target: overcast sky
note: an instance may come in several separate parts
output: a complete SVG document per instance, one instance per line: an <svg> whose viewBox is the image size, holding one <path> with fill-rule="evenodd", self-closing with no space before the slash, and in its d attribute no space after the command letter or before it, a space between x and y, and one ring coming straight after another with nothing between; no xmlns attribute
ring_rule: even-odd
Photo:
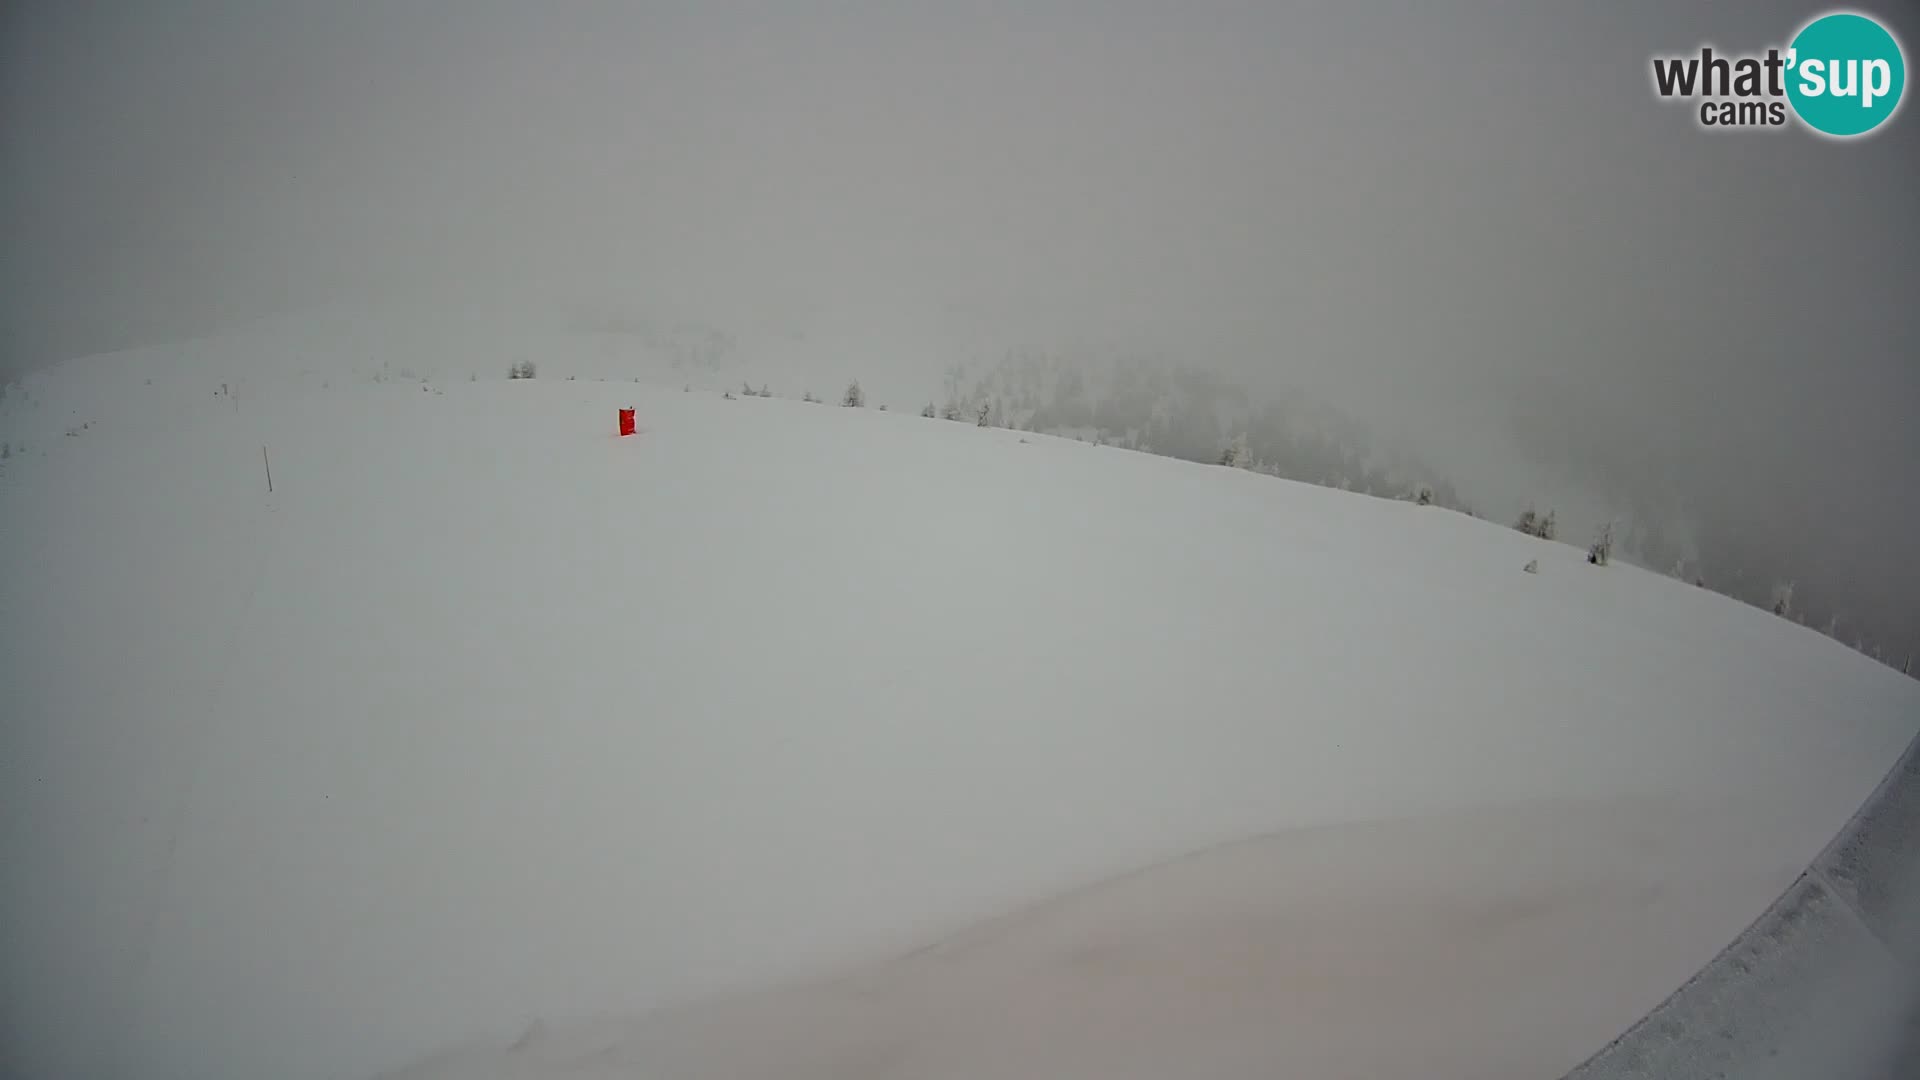
<svg viewBox="0 0 1920 1080"><path fill-rule="evenodd" d="M1795 130L1707 134L1685 106L1655 101L1647 69L1652 53L1778 46L1821 7L1798 3L1566 2L731 4L508 2L118 3L15 0L0 10L0 367L14 373L71 355L204 331L252 315L371 295L639 296L698 309L887 318L954 308L1051 332L1153 340L1251 378L1317 386L1365 416L1437 446L1492 432L1537 463L1651 500L1676 491L1730 527L1774 529L1770 542L1896 578L1908 610L1920 605L1920 576L1901 557L1920 522L1920 270L1920 117L1909 104L1882 134L1842 145ZM1906 36L1910 61L1920 16L1910 5L1864 5Z"/></svg>

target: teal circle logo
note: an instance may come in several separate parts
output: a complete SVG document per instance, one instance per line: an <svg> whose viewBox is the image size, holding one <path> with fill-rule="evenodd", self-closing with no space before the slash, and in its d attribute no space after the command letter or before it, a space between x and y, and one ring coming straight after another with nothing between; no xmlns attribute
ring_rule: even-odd
<svg viewBox="0 0 1920 1080"><path fill-rule="evenodd" d="M1903 54L1892 34L1875 20L1855 13L1830 13L1811 22L1790 42L1787 95L1796 114L1811 128L1829 136L1844 138L1866 134L1883 124L1898 108L1904 91L1905 67Z"/></svg>

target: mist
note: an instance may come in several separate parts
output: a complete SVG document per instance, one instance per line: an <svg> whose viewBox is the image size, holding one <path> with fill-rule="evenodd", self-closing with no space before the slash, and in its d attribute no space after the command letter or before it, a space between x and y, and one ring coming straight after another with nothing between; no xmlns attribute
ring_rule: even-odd
<svg viewBox="0 0 1920 1080"><path fill-rule="evenodd" d="M473 300L530 310L580 303L727 320L785 317L943 334L962 324L1016 342L1115 341L1220 375L1256 398L1307 392L1420 452L1495 519L1530 501L1629 515L1711 585L1755 602L1788 580L1810 621L1838 620L1897 658L1920 644L1920 573L1906 557L1917 528L1920 242L1920 131L1910 107L1874 137L1840 144L1795 131L1713 133L1649 92L1648 57L1710 43L1735 51L1781 44L1815 9L1784 3L1244 5L509 4L473 1L330 5L11 3L0 19L0 375L12 377L73 356L180 338L321 305L432 306ZM1864 8L1912 35L1912 14Z"/></svg>

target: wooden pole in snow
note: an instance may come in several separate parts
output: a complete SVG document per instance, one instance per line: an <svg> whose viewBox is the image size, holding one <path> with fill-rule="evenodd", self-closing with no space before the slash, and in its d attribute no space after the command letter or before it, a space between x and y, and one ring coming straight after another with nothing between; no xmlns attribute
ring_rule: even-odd
<svg viewBox="0 0 1920 1080"><path fill-rule="evenodd" d="M267 448L264 444L262 448L263 458L263 463L265 467L266 475L267 489L269 493L273 492L270 461L268 454Z"/></svg>

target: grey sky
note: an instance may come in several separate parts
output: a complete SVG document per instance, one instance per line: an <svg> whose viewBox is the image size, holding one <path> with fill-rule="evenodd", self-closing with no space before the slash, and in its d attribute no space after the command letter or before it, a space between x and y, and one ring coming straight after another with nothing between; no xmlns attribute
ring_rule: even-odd
<svg viewBox="0 0 1920 1080"><path fill-rule="evenodd" d="M1741 52L1781 43L1821 6L1795 3L1546 2L962 4L90 3L9 3L0 19L0 372L326 300L492 290L539 299L634 294L698 307L887 316L950 305L1053 332L1146 337L1258 381L1306 384L1440 452L1495 434L1531 462L1648 503L1672 498L1803 562L1850 567L1858 592L1888 591L1909 611L1920 605L1920 575L1895 553L1914 547L1919 390L1920 117L1909 103L1887 132L1845 145L1792 130L1710 135L1649 91L1648 56L1711 44ZM1911 7L1864 5L1915 49L1920 17Z"/></svg>

